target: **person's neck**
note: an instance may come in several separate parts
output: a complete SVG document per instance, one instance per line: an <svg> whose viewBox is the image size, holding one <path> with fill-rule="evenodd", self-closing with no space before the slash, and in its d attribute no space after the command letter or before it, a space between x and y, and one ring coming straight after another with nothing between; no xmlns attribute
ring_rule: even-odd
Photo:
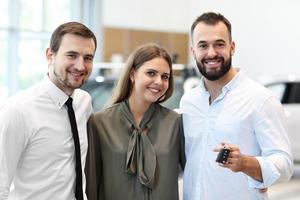
<svg viewBox="0 0 300 200"><path fill-rule="evenodd" d="M131 96L128 100L130 109L134 118L134 120L137 126L139 126L142 119L145 113L148 109L150 105L151 104L140 101L136 99Z"/></svg>
<svg viewBox="0 0 300 200"><path fill-rule="evenodd" d="M231 68L224 76L217 80L212 81L207 79L204 76L204 83L206 88L210 95L209 103L211 104L221 93L222 92L222 88L233 79L237 72L237 70L232 67Z"/></svg>

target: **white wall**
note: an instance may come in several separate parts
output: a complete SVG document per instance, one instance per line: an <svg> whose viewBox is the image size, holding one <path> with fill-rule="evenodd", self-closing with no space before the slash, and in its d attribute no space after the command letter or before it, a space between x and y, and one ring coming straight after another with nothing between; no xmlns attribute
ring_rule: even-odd
<svg viewBox="0 0 300 200"><path fill-rule="evenodd" d="M187 22L188 20L189 0L103 0L103 26L111 26L129 28L164 31L185 32L188 30Z"/></svg>
<svg viewBox="0 0 300 200"><path fill-rule="evenodd" d="M300 48L300 22L300 0L250 0L246 1L240 0L103 0L103 25L110 26L154 30L188 32L194 19L203 12L208 11L215 11L220 12L231 21L233 28L233 38L236 43L236 52L233 58L233 65L242 68L251 78L256 78L262 75L269 75L287 73L300 73ZM189 63L194 63L192 57Z"/></svg>
<svg viewBox="0 0 300 200"><path fill-rule="evenodd" d="M189 26L195 18L203 12L208 11L215 11L220 12L231 21L233 28L233 38L236 43L236 53L233 58L233 65L242 68L251 77L256 79L262 75L270 75L287 73L300 74L300 46L300 25L299 21L300 17L300 1L294 0L251 0L247 1L229 0L190 0L191 2L189 21Z"/></svg>

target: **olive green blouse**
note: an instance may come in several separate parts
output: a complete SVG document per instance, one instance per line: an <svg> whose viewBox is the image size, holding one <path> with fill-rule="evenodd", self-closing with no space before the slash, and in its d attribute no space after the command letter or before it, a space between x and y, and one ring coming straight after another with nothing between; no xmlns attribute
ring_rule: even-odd
<svg viewBox="0 0 300 200"><path fill-rule="evenodd" d="M184 148L184 139L181 116L175 112L155 103L151 105L144 115L139 126L136 126L127 101L124 101L92 115L88 123L88 137L89 143L86 167L87 188L86 192L89 200L178 200L178 176L180 169L184 168L185 161Z"/></svg>

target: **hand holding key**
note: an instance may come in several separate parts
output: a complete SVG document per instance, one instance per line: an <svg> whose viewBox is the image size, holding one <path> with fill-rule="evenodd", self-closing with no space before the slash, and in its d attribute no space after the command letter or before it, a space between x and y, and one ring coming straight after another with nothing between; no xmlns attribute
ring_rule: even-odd
<svg viewBox="0 0 300 200"><path fill-rule="evenodd" d="M242 171L243 163L243 156L240 151L239 147L238 147L234 145L223 142L222 141L221 145L215 148L214 151L219 153L217 157L216 162L218 162L222 165L221 166L229 169L233 171L233 172L237 172Z"/></svg>
<svg viewBox="0 0 300 200"><path fill-rule="evenodd" d="M249 159L249 156L243 155L241 153L239 147L234 145L222 142L220 146L216 147L214 150L215 152L219 152L217 158L216 157L216 162L220 163L220 166L227 168L234 172L244 172L242 171L246 169L245 168L247 161L245 160ZM260 188L262 189L258 189L260 193L263 193L268 191L268 188Z"/></svg>

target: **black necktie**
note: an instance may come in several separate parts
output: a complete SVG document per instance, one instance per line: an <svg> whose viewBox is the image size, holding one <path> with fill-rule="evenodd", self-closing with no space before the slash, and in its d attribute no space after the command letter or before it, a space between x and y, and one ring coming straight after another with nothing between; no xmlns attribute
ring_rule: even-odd
<svg viewBox="0 0 300 200"><path fill-rule="evenodd" d="M75 115L72 104L73 99L70 97L69 97L65 104L67 105L67 108L71 126L74 141L75 149L76 165L75 169L76 173L76 187L75 194L76 200L83 200L82 181L82 176L81 157L80 144L79 139L78 132Z"/></svg>

